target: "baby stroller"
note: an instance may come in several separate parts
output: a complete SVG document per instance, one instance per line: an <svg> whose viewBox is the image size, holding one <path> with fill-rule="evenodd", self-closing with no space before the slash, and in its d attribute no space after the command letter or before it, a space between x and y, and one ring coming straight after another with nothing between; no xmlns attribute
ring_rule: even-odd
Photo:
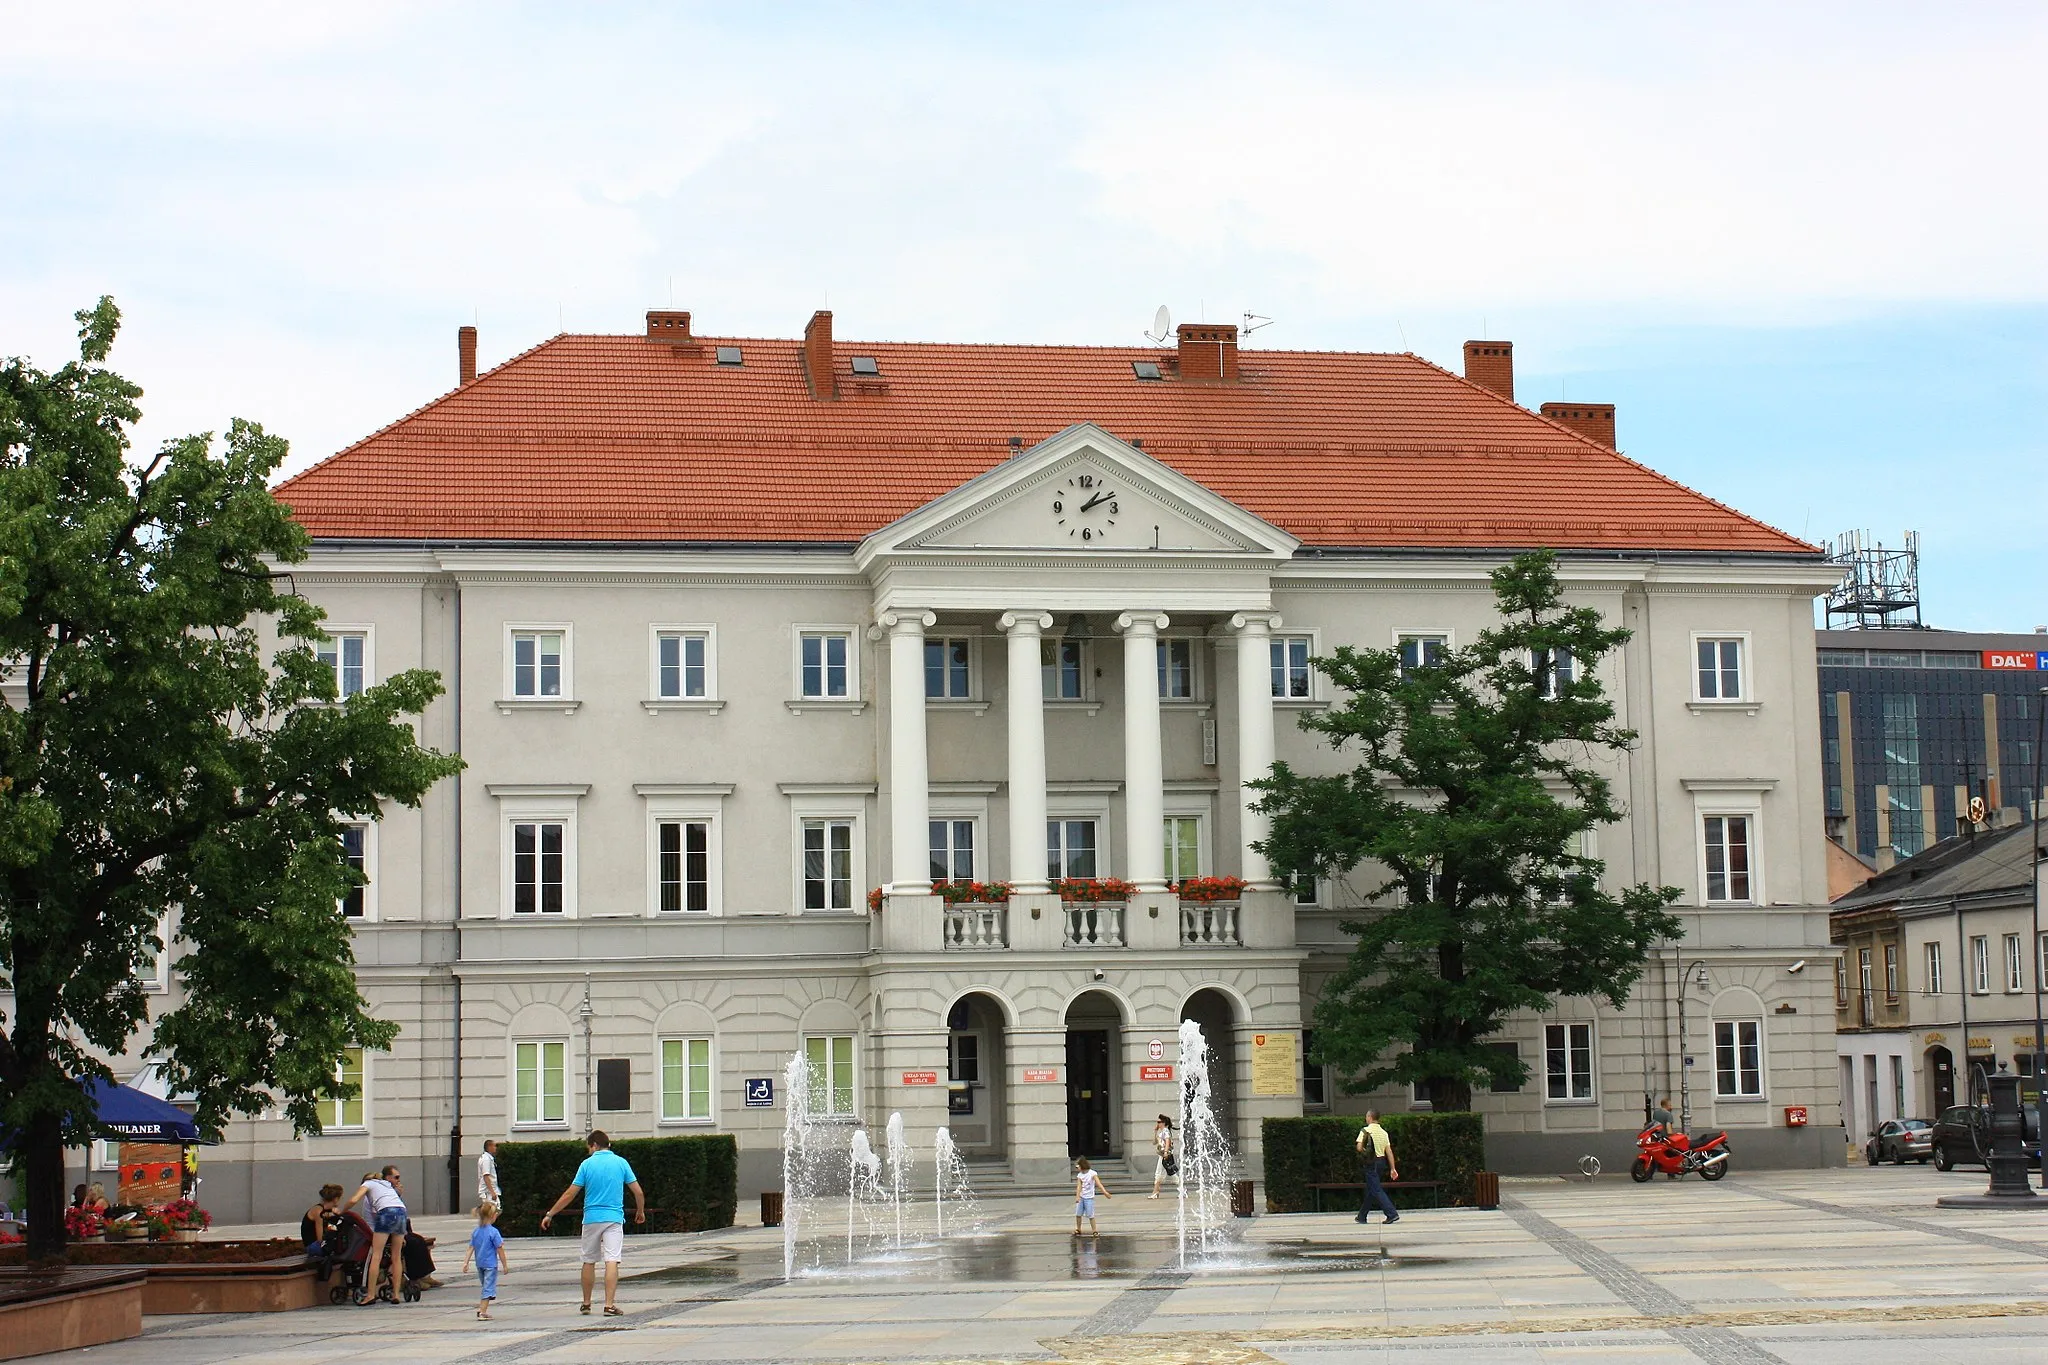
<svg viewBox="0 0 2048 1365"><path fill-rule="evenodd" d="M372 1232L368 1223L355 1212L347 1212L337 1221L322 1248L323 1271L332 1274L333 1282L329 1290L329 1301L335 1305L347 1302L361 1292L366 1282L368 1256L372 1243Z"/></svg>

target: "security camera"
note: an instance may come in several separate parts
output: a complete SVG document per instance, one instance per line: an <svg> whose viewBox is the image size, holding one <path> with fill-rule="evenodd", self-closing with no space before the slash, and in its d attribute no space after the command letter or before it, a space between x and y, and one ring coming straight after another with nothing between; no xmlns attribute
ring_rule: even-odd
<svg viewBox="0 0 2048 1365"><path fill-rule="evenodd" d="M1797 974L1803 971L1807 965L1807 959L1800 959L1789 965L1787 969L1789 974Z"/></svg>
<svg viewBox="0 0 2048 1365"><path fill-rule="evenodd" d="M1093 979L1098 982L1106 979L1106 974L1103 969L1097 968L1093 970Z"/></svg>

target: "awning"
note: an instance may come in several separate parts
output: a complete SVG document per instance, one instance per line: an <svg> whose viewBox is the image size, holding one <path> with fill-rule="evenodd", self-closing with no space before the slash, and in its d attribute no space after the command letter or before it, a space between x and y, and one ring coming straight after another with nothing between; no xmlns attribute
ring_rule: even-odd
<svg viewBox="0 0 2048 1365"><path fill-rule="evenodd" d="M95 1131L110 1139L128 1141L197 1143L201 1138L191 1115L164 1100L144 1093L129 1086L94 1078L84 1083L82 1089L96 1107Z"/></svg>

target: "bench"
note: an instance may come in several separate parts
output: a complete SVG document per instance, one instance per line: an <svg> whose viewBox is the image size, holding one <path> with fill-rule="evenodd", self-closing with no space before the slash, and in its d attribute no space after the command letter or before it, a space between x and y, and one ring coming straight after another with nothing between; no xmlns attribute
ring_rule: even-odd
<svg viewBox="0 0 2048 1365"><path fill-rule="evenodd" d="M1363 1181L1312 1183L1307 1186L1312 1196L1312 1211L1318 1213L1324 1212L1324 1192L1339 1192L1351 1194L1349 1205L1354 1211L1362 1200L1364 1188ZM1432 1208L1439 1207L1443 1182L1432 1180L1381 1181L1381 1187L1389 1192L1412 1189L1429 1191Z"/></svg>

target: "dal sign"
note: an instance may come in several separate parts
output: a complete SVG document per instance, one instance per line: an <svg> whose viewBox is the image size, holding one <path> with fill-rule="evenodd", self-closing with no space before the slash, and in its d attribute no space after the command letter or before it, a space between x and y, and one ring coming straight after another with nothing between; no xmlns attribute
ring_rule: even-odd
<svg viewBox="0 0 2048 1365"><path fill-rule="evenodd" d="M2048 670L2048 650L2040 651L1982 651L1982 667L1988 670L2017 671L2031 671Z"/></svg>

